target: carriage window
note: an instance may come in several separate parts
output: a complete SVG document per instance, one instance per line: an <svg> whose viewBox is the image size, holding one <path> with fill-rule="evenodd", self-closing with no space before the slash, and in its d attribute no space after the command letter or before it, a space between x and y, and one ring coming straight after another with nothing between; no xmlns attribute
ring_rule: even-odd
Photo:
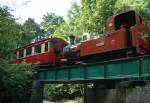
<svg viewBox="0 0 150 103"><path fill-rule="evenodd" d="M50 46L52 47L56 47L57 43L57 41L50 41Z"/></svg>
<svg viewBox="0 0 150 103"><path fill-rule="evenodd" d="M45 45L45 52L49 51L48 50L48 42L46 42Z"/></svg>
<svg viewBox="0 0 150 103"><path fill-rule="evenodd" d="M19 51L16 51L15 53L16 55L17 60L19 57Z"/></svg>
<svg viewBox="0 0 150 103"><path fill-rule="evenodd" d="M82 41L86 41L87 39L87 35L83 35L82 39L84 40Z"/></svg>
<svg viewBox="0 0 150 103"><path fill-rule="evenodd" d="M24 54L23 50L20 50L19 53L19 58L22 58Z"/></svg>
<svg viewBox="0 0 150 103"><path fill-rule="evenodd" d="M35 47L35 55L37 53L41 53L41 44L36 46Z"/></svg>
<svg viewBox="0 0 150 103"><path fill-rule="evenodd" d="M26 56L30 56L32 53L32 47L30 47L26 49Z"/></svg>

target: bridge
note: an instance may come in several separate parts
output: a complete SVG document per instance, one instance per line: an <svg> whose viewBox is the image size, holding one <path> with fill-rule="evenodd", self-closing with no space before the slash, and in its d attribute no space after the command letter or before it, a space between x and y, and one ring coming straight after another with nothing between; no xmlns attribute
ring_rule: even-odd
<svg viewBox="0 0 150 103"><path fill-rule="evenodd" d="M103 84L105 88L106 87L111 88L115 88L117 83L118 84L120 85L125 82L129 85L132 84L137 85L142 85L146 83L145 81L149 81L150 73L150 56L141 56L139 57L135 57L123 59L113 60L112 61L100 62L91 64L87 64L85 63L73 66L62 67L54 68L46 67L37 71L34 77L34 78L36 82L34 86L33 84L34 87L38 88L41 86L37 87L38 82L39 83L43 84L46 83L89 83L94 83ZM36 96L31 99L35 102L34 100L40 97ZM36 91L42 90L40 89L33 89Z"/></svg>
<svg viewBox="0 0 150 103"><path fill-rule="evenodd" d="M89 82L98 80L99 81L116 80L135 79L137 80L147 78L150 76L150 56L143 56L139 57L123 59L116 60L103 62L90 64L81 64L76 66L72 66L56 68L45 68L42 70L38 70L37 74L35 75L35 79L45 82Z"/></svg>

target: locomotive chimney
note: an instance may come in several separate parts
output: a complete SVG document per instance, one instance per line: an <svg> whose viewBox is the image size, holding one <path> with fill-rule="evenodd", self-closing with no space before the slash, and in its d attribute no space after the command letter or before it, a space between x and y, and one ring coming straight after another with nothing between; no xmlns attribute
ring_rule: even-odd
<svg viewBox="0 0 150 103"><path fill-rule="evenodd" d="M70 37L69 35L69 43L72 45L76 44L75 43L75 36L71 35Z"/></svg>

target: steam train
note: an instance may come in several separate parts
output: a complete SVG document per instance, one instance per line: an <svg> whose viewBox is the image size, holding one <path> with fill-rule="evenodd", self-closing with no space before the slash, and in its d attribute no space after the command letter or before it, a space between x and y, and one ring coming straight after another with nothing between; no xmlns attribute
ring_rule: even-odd
<svg viewBox="0 0 150 103"><path fill-rule="evenodd" d="M17 63L24 62L36 64L43 64L48 63L52 65L56 65L60 64L65 61L81 61L85 62L102 61L127 57L132 56L145 55L150 53L150 38L149 40L150 31L148 27L143 21L141 17L134 11L127 11L129 12L122 13L108 18L106 25L107 32L103 34L103 35L96 38L90 39L88 40L86 36L85 36L83 41L81 43L75 44L74 39L75 41L75 36L70 36L70 43L58 38L50 38L39 41L20 48L16 49L17 56L17 60L11 61L12 64Z"/></svg>

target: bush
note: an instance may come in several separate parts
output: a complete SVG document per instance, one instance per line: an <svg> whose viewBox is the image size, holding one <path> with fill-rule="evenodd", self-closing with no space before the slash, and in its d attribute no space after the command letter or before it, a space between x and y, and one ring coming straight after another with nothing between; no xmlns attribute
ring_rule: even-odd
<svg viewBox="0 0 150 103"><path fill-rule="evenodd" d="M29 103L29 101L31 93L31 89L32 79L33 71L31 66L26 64L12 65L7 64L6 62L1 60L0 65L0 85L1 83L0 88L0 101L2 101L4 103Z"/></svg>
<svg viewBox="0 0 150 103"><path fill-rule="evenodd" d="M69 84L47 84L46 86L45 84L44 91L44 98L50 100L54 101L58 100L69 99L75 99L77 97L81 97L80 89L80 85L71 84L73 85Z"/></svg>

